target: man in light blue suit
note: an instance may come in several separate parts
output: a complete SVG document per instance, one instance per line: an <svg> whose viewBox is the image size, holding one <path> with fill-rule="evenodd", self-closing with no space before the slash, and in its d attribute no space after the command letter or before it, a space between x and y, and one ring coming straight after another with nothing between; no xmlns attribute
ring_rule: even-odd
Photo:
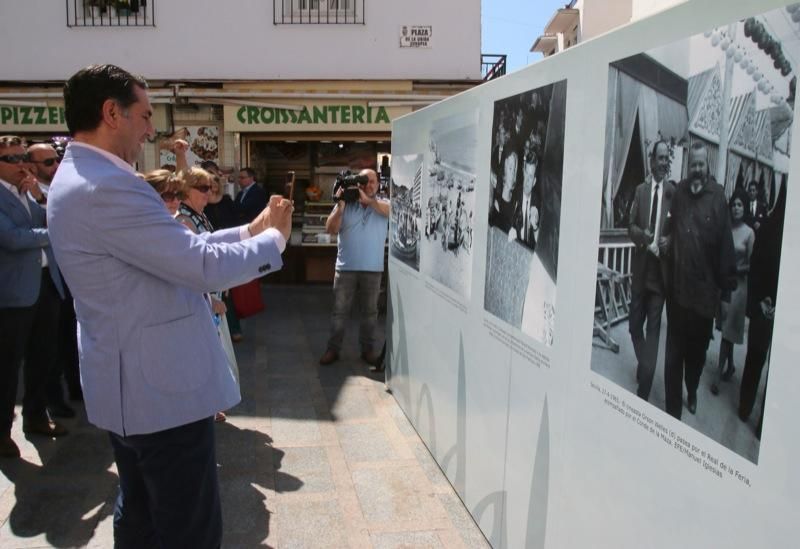
<svg viewBox="0 0 800 549"><path fill-rule="evenodd" d="M212 416L239 403L240 395L203 293L242 284L282 266L281 255L291 230L291 202L276 196L250 225L197 235L171 219L158 194L135 174L131 165L140 156L142 144L154 134L145 81L113 65L90 66L73 75L64 87L66 123L74 140L69 146L49 193L47 215L55 254L74 297L79 329L80 371L89 421L109 431L121 482L114 520L116 547L220 547L222 530Z"/></svg>
<svg viewBox="0 0 800 549"><path fill-rule="evenodd" d="M28 189L37 184L29 169L24 143L18 136L0 136L0 457L16 458L20 456L19 449L10 436L17 390L20 365L24 362L23 431L57 437L67 432L64 427L49 420L46 409L45 386L48 372L55 367L59 303L63 295L63 286L49 241L44 209L28 197Z"/></svg>

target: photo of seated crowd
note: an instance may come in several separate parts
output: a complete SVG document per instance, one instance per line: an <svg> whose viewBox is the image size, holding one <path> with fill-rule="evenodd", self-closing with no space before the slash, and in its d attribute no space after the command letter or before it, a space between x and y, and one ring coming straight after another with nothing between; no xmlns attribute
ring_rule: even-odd
<svg viewBox="0 0 800 549"><path fill-rule="evenodd" d="M605 158L591 369L756 464L767 399L768 360L776 309L796 80L781 60L800 54L794 43L782 40L793 33L780 10L741 21L614 63L610 66ZM763 51L768 40L792 45L783 50L771 46L772 55Z"/></svg>
<svg viewBox="0 0 800 549"><path fill-rule="evenodd" d="M566 80L495 102L490 167L489 222L486 267L485 310L549 346L553 343L562 181L566 90Z"/></svg>
<svg viewBox="0 0 800 549"><path fill-rule="evenodd" d="M472 241L475 199L475 184L477 137L477 110L468 113L443 118L434 122L430 133L428 149L423 163L428 171L421 176L425 182L422 195L423 213L421 243L421 271L444 285L463 298L469 298L472 278Z"/></svg>
<svg viewBox="0 0 800 549"><path fill-rule="evenodd" d="M421 153L420 154L400 155L394 158L394 170L391 177L391 194L393 207L391 213L390 238L391 242L390 249L391 255L418 271L420 258L420 247L419 243L422 220L421 198L423 170Z"/></svg>

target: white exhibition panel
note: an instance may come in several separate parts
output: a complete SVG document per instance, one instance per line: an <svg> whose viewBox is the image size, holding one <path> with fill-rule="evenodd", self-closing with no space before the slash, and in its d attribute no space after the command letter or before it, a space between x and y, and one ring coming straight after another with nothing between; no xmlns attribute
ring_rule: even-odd
<svg viewBox="0 0 800 549"><path fill-rule="evenodd" d="M599 247L610 231L601 234L601 206L609 167L606 140L609 97L610 64L642 54L695 91L698 73L725 75L726 55L705 33L754 16L772 31L800 30L785 2L766 0L692 0L393 122L393 158L407 157L409 167L392 173L407 202L394 201L390 243L389 388L493 547L794 547L800 510L800 476L792 465L800 456L796 423L800 408L795 397L800 375L793 361L800 351L800 322L792 309L800 300L800 289L794 280L800 256L800 198L792 190L798 154L794 143L781 160L776 140L771 159L760 154L738 163L740 178L760 180L774 205L781 173L788 190L771 350L753 413L744 423L737 416L738 389L747 345L736 344L736 376L713 397L708 388L716 371L720 332L714 330L698 391L696 415L683 406L681 420L665 412L662 364L667 330L662 333L656 379L648 401L638 398L627 319L611 328L604 345L595 337ZM513 221L526 206L512 210L499 174L527 166L528 150L540 159L538 217L535 244L526 246ZM797 129L791 111L769 96L787 97L789 79L761 67L763 53L753 48L749 54L774 89L759 93L748 81L744 62L734 73L731 97L751 101L754 121L769 109L784 108L786 135ZM516 134L530 133L515 160L493 165L503 154L504 133L516 125ZM800 71L800 39L784 39L782 48L794 71ZM676 170L685 169L689 143L672 140ZM641 144L653 146L652 129L644 120L655 115L640 108ZM769 370L760 441L754 436ZM416 259L406 253L415 238L420 251ZM776 114L768 135L780 137ZM614 201L624 199L624 177ZM747 45L751 39L740 34L734 43ZM518 104L525 113L514 119ZM738 139L731 133L731 152Z"/></svg>

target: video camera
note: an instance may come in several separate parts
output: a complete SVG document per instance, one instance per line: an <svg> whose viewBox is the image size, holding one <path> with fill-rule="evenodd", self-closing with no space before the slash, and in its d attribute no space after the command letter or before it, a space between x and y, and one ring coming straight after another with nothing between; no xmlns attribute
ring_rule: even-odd
<svg viewBox="0 0 800 549"><path fill-rule="evenodd" d="M338 174L333 187L333 193L335 197L341 187L344 189L341 198L346 203L352 203L357 202L360 198L359 188L365 186L369 180L368 176L362 175L354 174L348 170L344 170Z"/></svg>

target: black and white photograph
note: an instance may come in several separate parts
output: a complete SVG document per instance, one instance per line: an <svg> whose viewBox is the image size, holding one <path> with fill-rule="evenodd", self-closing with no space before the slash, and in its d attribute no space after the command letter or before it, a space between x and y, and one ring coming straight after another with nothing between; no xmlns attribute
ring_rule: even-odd
<svg viewBox="0 0 800 549"><path fill-rule="evenodd" d="M422 195L421 263L422 272L447 287L466 301L470 298L472 275L473 226L475 200L477 129L478 110L474 110L436 120L432 125L425 164L427 172L423 177L425 183Z"/></svg>
<svg viewBox="0 0 800 549"><path fill-rule="evenodd" d="M757 463L766 400L770 348L776 307L785 306L776 302L786 201L797 68L800 52L800 10L792 6L711 29L704 33L612 63L609 68L607 124L591 369L753 463Z"/></svg>
<svg viewBox="0 0 800 549"><path fill-rule="evenodd" d="M485 310L547 346L553 345L554 336L564 145L564 132L567 82L561 81L494 102L490 168L489 209L484 306Z"/></svg>
<svg viewBox="0 0 800 549"><path fill-rule="evenodd" d="M420 259L420 232L422 224L422 212L421 203L423 168L423 154L411 154L394 156L390 190L392 203L390 233L390 252L392 256L418 271Z"/></svg>

